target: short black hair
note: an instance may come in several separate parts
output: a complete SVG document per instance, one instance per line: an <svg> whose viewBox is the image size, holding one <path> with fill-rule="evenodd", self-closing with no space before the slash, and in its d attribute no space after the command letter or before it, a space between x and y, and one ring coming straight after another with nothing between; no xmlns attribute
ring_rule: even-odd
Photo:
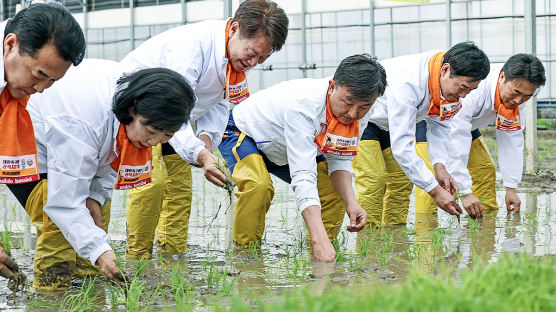
<svg viewBox="0 0 556 312"><path fill-rule="evenodd" d="M490 69L490 63L488 58L484 52L480 49L471 41L464 42L461 42L455 45L447 51L443 58L442 64L449 63L451 70L451 76L464 76L472 78L471 82L482 80L488 76Z"/></svg>
<svg viewBox="0 0 556 312"><path fill-rule="evenodd" d="M541 61L535 56L530 54L520 53L510 57L502 67L501 71L505 73L505 81L516 79L524 79L529 82L536 85L537 87L544 86L546 80L545 73L545 69Z"/></svg>
<svg viewBox="0 0 556 312"><path fill-rule="evenodd" d="M23 9L16 14L14 18L10 20L6 26L3 39L5 39L8 34L13 33L17 36L19 44L19 53L35 57L38 51L45 45L49 43L54 44L59 55L64 61L69 61L74 65L78 65L82 60L84 56L86 44L84 36L80 26L70 13L61 5L55 3L38 3Z"/></svg>
<svg viewBox="0 0 556 312"><path fill-rule="evenodd" d="M173 70L162 68L151 68L140 70L130 74L124 75L117 81L118 89L114 96L112 110L120 122L125 125L129 124L133 121L133 117L130 111L133 109L133 114L142 116L145 120L142 125L149 126L158 131L166 133L173 133L179 130L183 124L188 122L190 114L195 102L195 95L193 90L183 77Z"/></svg>
<svg viewBox="0 0 556 312"><path fill-rule="evenodd" d="M236 11L232 22L238 22L240 30L240 35L244 38L254 38L260 31L270 40L273 51L279 51L282 47L287 37L288 31L289 20L283 9L278 6L275 2L267 0L247 0L242 2Z"/></svg>
<svg viewBox="0 0 556 312"><path fill-rule="evenodd" d="M384 67L378 62L376 58L366 53L350 56L341 61L335 72L333 79L336 84L347 87L354 98L361 101L371 100L374 96L383 96L387 85L386 73Z"/></svg>

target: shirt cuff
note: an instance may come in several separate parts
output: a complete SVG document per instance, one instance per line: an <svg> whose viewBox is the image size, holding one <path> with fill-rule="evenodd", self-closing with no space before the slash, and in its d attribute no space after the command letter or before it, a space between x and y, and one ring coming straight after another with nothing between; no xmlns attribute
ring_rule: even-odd
<svg viewBox="0 0 556 312"><path fill-rule="evenodd" d="M330 160L325 160L327 161L328 169L328 174L329 176L332 172L340 170L344 170L350 172L352 175L354 172L352 162L352 160L348 160L328 159Z"/></svg>
<svg viewBox="0 0 556 312"><path fill-rule="evenodd" d="M503 185L506 188L512 188L517 189L519 183L504 182Z"/></svg>
<svg viewBox="0 0 556 312"><path fill-rule="evenodd" d="M298 205L298 209L301 214L305 209L306 209L311 206L317 206L321 207L321 205L320 200L316 199L308 198L307 199L303 199L299 201Z"/></svg>
<svg viewBox="0 0 556 312"><path fill-rule="evenodd" d="M103 253L107 251L112 250L110 246L108 244L104 243L103 243L94 251L91 254L89 259L94 266L99 265L96 263L98 259Z"/></svg>
<svg viewBox="0 0 556 312"><path fill-rule="evenodd" d="M439 184L435 179L434 182L430 184L425 188L423 190L428 193L434 189L435 187L439 185Z"/></svg>
<svg viewBox="0 0 556 312"><path fill-rule="evenodd" d="M433 167L434 167L434 165L439 163L442 164L446 167L447 167L446 164L448 162L444 159L431 159L430 161Z"/></svg>
<svg viewBox="0 0 556 312"><path fill-rule="evenodd" d="M198 158L200 153L205 147L204 145L200 145L196 147L195 148L192 154L194 161L194 163L192 164L198 165ZM188 161L184 159L186 162Z"/></svg>
<svg viewBox="0 0 556 312"><path fill-rule="evenodd" d="M105 202L105 198L99 193L98 192L90 191L89 195L88 197L96 201L101 205L99 206L103 206Z"/></svg>

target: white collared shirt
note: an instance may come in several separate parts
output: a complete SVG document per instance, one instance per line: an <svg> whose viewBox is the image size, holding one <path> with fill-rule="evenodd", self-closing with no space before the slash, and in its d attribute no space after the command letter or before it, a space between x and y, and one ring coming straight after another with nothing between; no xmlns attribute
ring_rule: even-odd
<svg viewBox="0 0 556 312"><path fill-rule="evenodd" d="M425 162L417 155L414 141L417 121L425 120L427 124L427 132L429 159L433 165L439 163L446 165L449 151L450 120L440 121L438 117L431 117L427 115L430 103L432 97L428 87L429 72L428 67L428 62L432 56L441 51L430 51L424 53L402 56L381 61L386 71L388 85L384 95L379 97L369 112L369 121L383 129L389 131L392 152L394 157L407 176L413 183L427 192L439 185L433 174L426 166Z"/></svg>
<svg viewBox="0 0 556 312"><path fill-rule="evenodd" d="M233 115L236 126L244 133L255 141L258 147L270 161L278 165L289 165L291 184L296 196L296 203L300 212L312 205L320 206L320 201L317 185L317 166L315 158L321 153L314 141L316 136L326 131L326 97L330 78L324 79L301 79L282 82L255 93L233 109ZM352 162L353 157L339 157L328 154L326 158L329 174L337 170L343 170L353 173ZM360 121L359 139L367 123L366 116Z"/></svg>
<svg viewBox="0 0 556 312"><path fill-rule="evenodd" d="M48 173L48 198L43 210L60 229L64 236L80 256L89 260L94 264L99 256L107 250L111 250L107 233L95 225L90 213L85 204L88 197L97 201L102 205L111 198L115 180L115 171L109 166L117 156L115 138L120 124L112 111L112 99L116 89L116 82L122 73L117 62L104 60L86 59L77 67L71 66L64 77L42 93L33 94L30 98L27 107L32 119L36 140L40 173Z"/></svg>
<svg viewBox="0 0 556 312"><path fill-rule="evenodd" d="M495 123L497 112L494 107L495 92L502 64L492 65L488 77L480 83L477 89L472 91L466 98L462 99L463 107L453 119L451 134L451 140L452 144L448 166L448 170L458 185L459 190L464 194L471 194L472 180L467 167L472 140L471 131L479 128L483 128ZM525 127L525 103L519 106L521 130L511 131L496 130L499 167L503 178L504 187L516 188L521 181L523 168L523 150L524 142L523 131Z"/></svg>
<svg viewBox="0 0 556 312"><path fill-rule="evenodd" d="M151 38L130 53L121 61L124 71L131 72L141 68L162 67L174 70L182 75L188 81L195 92L197 99L189 120L196 123L196 131L195 136L189 125L184 125L169 142L179 155L189 163L196 163L200 152L204 147L204 143L197 138L202 134L209 136L214 149L219 145L229 117L228 102L225 98L226 70L227 66L225 31L228 20L209 20L177 27L166 31Z"/></svg>

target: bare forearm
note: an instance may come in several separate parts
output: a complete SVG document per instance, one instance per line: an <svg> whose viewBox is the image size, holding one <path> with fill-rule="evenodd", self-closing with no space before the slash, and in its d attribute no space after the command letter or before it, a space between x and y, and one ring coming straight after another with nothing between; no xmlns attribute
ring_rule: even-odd
<svg viewBox="0 0 556 312"><path fill-rule="evenodd" d="M343 170L338 170L331 173L330 177L334 187L342 199L345 205L349 206L352 204L356 203L355 194L352 185L352 176L350 172Z"/></svg>

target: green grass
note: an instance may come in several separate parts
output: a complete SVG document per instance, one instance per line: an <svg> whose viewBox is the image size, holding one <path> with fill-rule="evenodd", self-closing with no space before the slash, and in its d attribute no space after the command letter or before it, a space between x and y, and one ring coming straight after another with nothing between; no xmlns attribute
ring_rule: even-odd
<svg viewBox="0 0 556 312"><path fill-rule="evenodd" d="M537 120L537 126L543 126L547 128L545 129L552 129L552 123L546 119L540 118L538 119Z"/></svg>
<svg viewBox="0 0 556 312"><path fill-rule="evenodd" d="M537 258L522 254L502 255L498 262L489 266L481 264L472 271L455 271L444 266L436 276L416 267L412 269L407 280L400 284L381 283L376 281L361 285L354 285L347 287L335 287L326 291L321 295L313 295L308 288L289 292L270 303L267 296L261 296L265 301L258 300L254 305L248 304L246 299L236 296L232 299L232 308L217 306L215 311L351 311L360 309L367 311L545 311L556 311L556 258Z"/></svg>

